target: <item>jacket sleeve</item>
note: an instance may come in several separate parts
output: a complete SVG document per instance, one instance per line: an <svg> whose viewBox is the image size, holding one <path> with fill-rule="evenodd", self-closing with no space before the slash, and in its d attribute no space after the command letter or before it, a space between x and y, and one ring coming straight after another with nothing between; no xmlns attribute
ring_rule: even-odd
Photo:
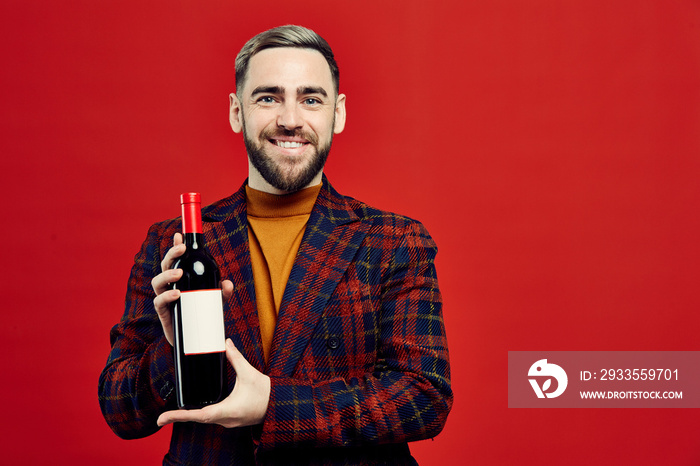
<svg viewBox="0 0 700 466"><path fill-rule="evenodd" d="M268 409L259 440L259 447L263 450L291 447L323 447L356 446L412 441L433 437L442 430L453 402L447 344L442 314L442 301L438 287L434 261L437 249L425 228L419 222L413 222L396 234L390 262L382 274L379 298L376 311L379 340L374 368L360 377L336 377L320 380L275 377L271 378L271 394Z"/></svg>
<svg viewBox="0 0 700 466"><path fill-rule="evenodd" d="M162 229L156 224L149 229L147 237L135 259L128 283L125 312L120 322L112 328L110 335L112 348L106 365L99 378L99 402L104 417L110 427L119 436L126 439L145 437L159 430L156 422L158 415L170 407L174 407L174 370L172 348L166 339L153 305L155 294L151 286L151 279L160 272Z"/></svg>

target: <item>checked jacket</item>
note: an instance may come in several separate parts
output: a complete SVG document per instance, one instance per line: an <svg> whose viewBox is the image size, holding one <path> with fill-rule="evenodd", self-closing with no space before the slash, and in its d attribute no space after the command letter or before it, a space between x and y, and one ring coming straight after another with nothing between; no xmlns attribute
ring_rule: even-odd
<svg viewBox="0 0 700 466"><path fill-rule="evenodd" d="M224 306L226 334L252 365L271 377L271 394L264 424L252 427L227 429L217 425L175 422L166 464L415 464L406 442L433 437L442 430L453 401L447 346L434 261L437 248L421 223L373 208L336 192L325 178L309 221L285 290L274 333L269 364L264 363L249 250L244 186L234 194L203 209L203 231L207 248L219 265L222 279L231 279L235 290ZM121 438L139 438L157 432L156 418L164 411L175 408L173 355L153 306L152 278L161 272L160 264L180 226L180 218L153 224L135 260L128 283L125 314L110 333L112 349L99 381L99 401L106 421ZM233 388L236 376L228 366L229 391Z"/></svg>

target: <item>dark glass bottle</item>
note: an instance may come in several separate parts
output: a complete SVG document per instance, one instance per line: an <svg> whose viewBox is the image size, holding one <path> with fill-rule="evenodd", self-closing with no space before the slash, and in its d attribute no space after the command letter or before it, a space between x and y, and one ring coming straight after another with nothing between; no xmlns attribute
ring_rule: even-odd
<svg viewBox="0 0 700 466"><path fill-rule="evenodd" d="M201 198L199 193L186 193L181 195L183 232L186 251L172 266L184 270L180 280L173 284L173 288L181 291L180 299L176 303L173 311L175 340L174 345L174 353L177 403L180 408L197 408L218 402L223 398L226 378L225 335L222 298L220 286L220 273L214 260L208 253L204 247L201 218Z"/></svg>

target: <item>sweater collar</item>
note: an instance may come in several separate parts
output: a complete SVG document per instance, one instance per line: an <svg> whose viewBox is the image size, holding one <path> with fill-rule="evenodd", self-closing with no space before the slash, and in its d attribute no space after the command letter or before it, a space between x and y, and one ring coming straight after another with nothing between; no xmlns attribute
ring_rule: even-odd
<svg viewBox="0 0 700 466"><path fill-rule="evenodd" d="M343 224L359 220L357 213L353 210L350 204L351 199L341 195L333 188L325 174L322 179L321 187L316 200L312 214L316 213L325 217L335 224ZM225 220L232 216L247 215L247 205L245 191L247 184L247 179L238 190L230 196L205 207L202 212L202 220L212 222L220 222Z"/></svg>
<svg viewBox="0 0 700 466"><path fill-rule="evenodd" d="M277 195L254 189L247 185L245 187L245 191L247 202L247 215L260 218L274 218L289 217L301 215L307 215L311 213L319 193L322 187L322 182L317 185L306 188L290 194Z"/></svg>

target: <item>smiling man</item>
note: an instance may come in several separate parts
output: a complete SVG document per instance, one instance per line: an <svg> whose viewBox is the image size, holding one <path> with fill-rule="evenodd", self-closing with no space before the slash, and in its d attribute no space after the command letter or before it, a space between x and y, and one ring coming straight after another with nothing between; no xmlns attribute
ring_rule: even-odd
<svg viewBox="0 0 700 466"><path fill-rule="evenodd" d="M373 208L336 192L322 172L334 135L342 132L346 120L345 96L339 93L339 71L329 44L314 32L298 26L284 26L261 33L244 45L236 60L236 93L230 96L230 124L235 133L242 133L249 161L248 181L234 194L202 209L206 246L221 268L230 395L221 402L198 410L175 410L171 310L180 293L170 287L183 273L169 267L184 252L178 219L153 224L131 271L124 316L111 332L112 350L99 382L100 406L110 427L123 438L137 438L152 434L165 424L174 423L170 448L163 464L415 464L406 442L433 437L442 430L452 404L448 354L434 260L437 248L424 227L417 221Z"/></svg>
<svg viewBox="0 0 700 466"><path fill-rule="evenodd" d="M321 173L329 152L333 135L342 132L345 122L345 95L338 95L329 66L322 54L315 50L299 48L271 48L260 51L250 58L248 74L237 88L240 97L233 93L230 97L230 123L235 132L242 132L249 159L249 184L252 188L277 194L295 191L321 182Z"/></svg>

